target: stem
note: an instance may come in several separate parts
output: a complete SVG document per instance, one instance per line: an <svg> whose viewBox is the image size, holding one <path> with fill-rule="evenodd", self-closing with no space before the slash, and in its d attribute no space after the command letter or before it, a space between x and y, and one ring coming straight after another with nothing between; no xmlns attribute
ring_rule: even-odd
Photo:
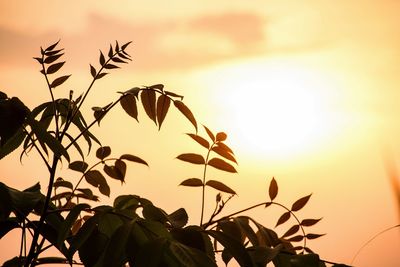
<svg viewBox="0 0 400 267"><path fill-rule="evenodd" d="M32 144L38 152L46 166L49 172L51 169L51 168L45 157L41 151L36 144L31 135L26 129L27 128L23 127L24 132L27 134L32 143Z"/></svg>
<svg viewBox="0 0 400 267"><path fill-rule="evenodd" d="M203 222L204 213L205 195L205 185L206 173L208 164L207 164L209 156L211 152L212 147L214 146L215 142L214 142L208 150L207 155L205 160L205 164L203 174L203 178L202 193L201 210L200 226L202 226Z"/></svg>

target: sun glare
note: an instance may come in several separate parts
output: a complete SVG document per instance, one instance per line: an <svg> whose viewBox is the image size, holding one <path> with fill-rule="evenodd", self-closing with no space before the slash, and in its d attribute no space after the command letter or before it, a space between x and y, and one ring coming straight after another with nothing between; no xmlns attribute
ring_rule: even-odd
<svg viewBox="0 0 400 267"><path fill-rule="evenodd" d="M219 123L225 126L232 142L242 150L259 156L275 158L287 158L314 151L320 147L322 143L328 139L333 125L329 108L329 94L332 90L332 83L321 72L278 61L268 61L255 63L232 65L217 70L218 76L213 78L215 87L217 105L219 109L221 121Z"/></svg>

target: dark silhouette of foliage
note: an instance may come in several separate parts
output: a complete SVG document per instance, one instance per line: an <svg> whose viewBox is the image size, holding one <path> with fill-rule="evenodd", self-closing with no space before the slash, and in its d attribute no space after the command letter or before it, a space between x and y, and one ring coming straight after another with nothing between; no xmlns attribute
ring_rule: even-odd
<svg viewBox="0 0 400 267"><path fill-rule="evenodd" d="M287 206L276 201L279 189L275 177L270 181L267 200L230 214L222 214L225 207L237 192L221 181L207 179L207 167L212 167L220 171L235 173L237 162L232 149L226 144L227 134L223 132L214 133L204 125L205 136L199 135L197 122L192 112L183 102L183 96L166 90L162 84L134 88L121 92L117 99L105 106L92 108L94 119L89 123L80 111L95 83L132 59L126 50L130 43L110 45L107 54L100 50L99 64L88 65L92 80L88 88L76 98L71 90L67 98L55 99L53 91L65 84L71 75L59 74L66 62L62 60L64 49L58 49L59 41L45 48L41 48L39 57L35 57L41 67L41 71L46 81L51 100L30 110L16 97L10 97L0 91L0 159L21 146L22 150L21 158L33 150L39 154L47 169L48 179L43 181L46 189L43 194L39 183L21 191L0 182L0 239L14 229L19 229L21 233L21 247L19 255L6 262L2 266L33 266L51 263L74 265L101 266L216 266L216 255L220 254L226 265L233 259L242 266L265 266L269 263L277 267L297 266L345 266L322 260L309 248L308 241L323 236L307 230L322 219L307 218L300 220L298 212L308 203L311 195L300 198L291 205ZM103 144L90 131L94 124L98 124L119 103L127 115L138 121L138 104L142 105L145 113L160 129L171 107L175 107L194 127L195 133L186 134L203 148L204 153L183 153L176 158L191 164L203 165L203 172L200 178L192 177L180 182L181 186L202 187L201 217L199 225L188 225L188 215L182 207L169 214L149 200L136 195L121 195L115 198L113 205L96 205L99 200L98 193L109 197L111 190L109 184L110 178L124 183L128 166L135 164L149 165L144 159L132 154L114 155L111 147ZM272 229L266 227L244 213L255 208L270 208L274 205L284 210L275 225L288 225L288 229L281 237ZM215 207L209 219L205 220L205 192L208 187L218 191L215 198ZM58 177L57 168L61 161L68 162L68 168L74 171L78 178L75 184L67 177ZM53 257L42 256L45 251L52 247L60 252ZM81 138L87 143L88 157L81 146ZM90 153L94 143L99 145L95 152ZM72 146L77 153L72 153ZM76 154L81 158L75 159Z"/></svg>

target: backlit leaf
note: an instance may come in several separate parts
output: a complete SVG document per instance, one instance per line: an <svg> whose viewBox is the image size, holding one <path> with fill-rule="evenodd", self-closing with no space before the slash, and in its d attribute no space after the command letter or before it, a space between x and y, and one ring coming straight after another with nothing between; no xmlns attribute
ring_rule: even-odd
<svg viewBox="0 0 400 267"><path fill-rule="evenodd" d="M155 84L150 86L149 87L149 88L154 89L159 89L157 90L163 91L164 85L162 84Z"/></svg>
<svg viewBox="0 0 400 267"><path fill-rule="evenodd" d="M276 181L274 177L273 177L270 183L269 188L269 196L272 202L275 199L278 193L278 186Z"/></svg>
<svg viewBox="0 0 400 267"><path fill-rule="evenodd" d="M156 94L154 91L150 90L147 89L142 91L140 97L141 95L141 99L143 107L146 113L151 120L153 120L157 125L156 118Z"/></svg>
<svg viewBox="0 0 400 267"><path fill-rule="evenodd" d="M207 129L209 128L207 127L203 125L203 126L205 129L208 135L213 142L217 141L216 140L214 134L210 131L212 130Z"/></svg>
<svg viewBox="0 0 400 267"><path fill-rule="evenodd" d="M203 156L198 154L192 153L186 153L179 155L177 158L183 161L189 162L195 164L205 164L205 161Z"/></svg>
<svg viewBox="0 0 400 267"><path fill-rule="evenodd" d="M47 69L47 74L52 74L58 71L65 63L65 61L63 62L61 62L50 65Z"/></svg>
<svg viewBox="0 0 400 267"><path fill-rule="evenodd" d="M59 39L58 41L54 43L45 49L45 51L51 51L57 46L60 41Z"/></svg>
<svg viewBox="0 0 400 267"><path fill-rule="evenodd" d="M105 63L105 58L102 52L103 51L100 51L100 55L99 60L101 66L103 66Z"/></svg>
<svg viewBox="0 0 400 267"><path fill-rule="evenodd" d="M160 95L157 101L157 119L159 127L159 130L165 118L167 113L170 106L170 102L171 102L170 98L165 95Z"/></svg>
<svg viewBox="0 0 400 267"><path fill-rule="evenodd" d="M208 149L209 149L210 145L208 141L202 137L198 135L189 133L186 134L189 136L198 143L204 147Z"/></svg>
<svg viewBox="0 0 400 267"><path fill-rule="evenodd" d="M216 136L216 141L225 141L227 138L227 134L223 132L218 132Z"/></svg>
<svg viewBox="0 0 400 267"><path fill-rule="evenodd" d="M237 193L229 187L224 184L224 183L214 180L210 180L206 182L206 186L207 185L216 189L220 191L235 195Z"/></svg>
<svg viewBox="0 0 400 267"><path fill-rule="evenodd" d="M114 69L119 68L119 67L113 64L107 64L103 67L106 69Z"/></svg>
<svg viewBox="0 0 400 267"><path fill-rule="evenodd" d="M49 51L45 52L45 55L48 56L52 56L59 53L60 52L64 50L65 49L57 49L59 50Z"/></svg>
<svg viewBox="0 0 400 267"><path fill-rule="evenodd" d="M287 232L282 235L282 238L284 238L292 235L298 232L300 228L300 226L296 224L297 225L293 225Z"/></svg>
<svg viewBox="0 0 400 267"><path fill-rule="evenodd" d="M187 179L180 183L180 185L184 186L195 187L199 187L203 186L203 181L198 178L191 178Z"/></svg>
<svg viewBox="0 0 400 267"><path fill-rule="evenodd" d="M100 79L107 75L109 73L106 73L102 72L104 73L99 73L96 78L96 79Z"/></svg>
<svg viewBox="0 0 400 267"><path fill-rule="evenodd" d="M114 62L119 63L128 63L126 61L122 60L121 59L117 57L113 57L111 60Z"/></svg>
<svg viewBox="0 0 400 267"><path fill-rule="evenodd" d="M51 56L46 57L44 61L45 64L50 64L52 63L61 57L64 53L60 54L59 54Z"/></svg>
<svg viewBox="0 0 400 267"><path fill-rule="evenodd" d="M284 223L290 219L291 215L291 214L288 210L288 212L283 213L278 220L276 226L274 227L276 227Z"/></svg>
<svg viewBox="0 0 400 267"><path fill-rule="evenodd" d="M319 222L322 218L318 219L304 219L301 221L301 225L303 226L307 226L306 227L312 226Z"/></svg>
<svg viewBox="0 0 400 267"><path fill-rule="evenodd" d="M234 155L234 154L231 148L225 144L221 142L220 142L216 144L218 145L217 146L233 155Z"/></svg>
<svg viewBox="0 0 400 267"><path fill-rule="evenodd" d="M234 156L227 151L225 150L221 147L217 145L218 146L215 146L211 149L215 152L226 159L227 159L233 162L237 163L237 162Z"/></svg>
<svg viewBox="0 0 400 267"><path fill-rule="evenodd" d="M302 235L299 235L292 237L288 239L287 240L291 242L299 242L303 240L304 238L304 236Z"/></svg>
<svg viewBox="0 0 400 267"><path fill-rule="evenodd" d="M92 170L85 173L85 178L88 183L95 187L99 188L99 191L104 195L109 196L110 194L110 189L103 175L97 170Z"/></svg>
<svg viewBox="0 0 400 267"><path fill-rule="evenodd" d="M310 233L306 235L306 238L309 239L315 239L325 235L326 234L316 234Z"/></svg>
<svg viewBox="0 0 400 267"><path fill-rule="evenodd" d="M219 158L211 158L213 159L209 160L207 164L214 167L214 168L218 168L217 169L233 173L235 173L237 172L235 168L230 164L223 160Z"/></svg>
<svg viewBox="0 0 400 267"><path fill-rule="evenodd" d="M143 164L147 166L148 166L147 162L140 158L136 156L129 154L124 154L120 157L121 161L122 159L138 163Z"/></svg>
<svg viewBox="0 0 400 267"><path fill-rule="evenodd" d="M108 57L111 58L113 57L113 49L111 43L110 45L109 52L108 53Z"/></svg>
<svg viewBox="0 0 400 267"><path fill-rule="evenodd" d="M101 147L97 149L96 153L96 157L102 160L107 157L111 154L111 148L108 146L103 146L105 147Z"/></svg>
<svg viewBox="0 0 400 267"><path fill-rule="evenodd" d="M121 50L125 50L128 45L132 43L132 41L128 42L121 46Z"/></svg>
<svg viewBox="0 0 400 267"><path fill-rule="evenodd" d="M303 197L298 200L294 203L293 204L291 210L293 211L297 211L303 208L307 203L311 196L311 193L310 195Z"/></svg>
<svg viewBox="0 0 400 267"><path fill-rule="evenodd" d="M97 73L96 69L90 64L90 71L93 78L95 78Z"/></svg>
<svg viewBox="0 0 400 267"><path fill-rule="evenodd" d="M164 91L165 94L172 97L177 97L181 99L182 101L184 97L181 95L168 91Z"/></svg>
<svg viewBox="0 0 400 267"><path fill-rule="evenodd" d="M42 58L36 57L34 57L35 61L36 59L41 65L43 62Z"/></svg>
<svg viewBox="0 0 400 267"><path fill-rule="evenodd" d="M197 133L198 128L197 127L197 122L195 118L189 108L182 102L178 100L175 100L174 103L175 107L190 121L195 128Z"/></svg>
<svg viewBox="0 0 400 267"><path fill-rule="evenodd" d="M132 94L127 94L123 96L122 95L120 102L120 103L122 107L128 115L132 117L138 121L138 112L137 108L136 99L134 95Z"/></svg>
<svg viewBox="0 0 400 267"><path fill-rule="evenodd" d="M64 75L66 76L62 76L57 78L51 83L50 87L53 88L54 88L64 83L71 75Z"/></svg>

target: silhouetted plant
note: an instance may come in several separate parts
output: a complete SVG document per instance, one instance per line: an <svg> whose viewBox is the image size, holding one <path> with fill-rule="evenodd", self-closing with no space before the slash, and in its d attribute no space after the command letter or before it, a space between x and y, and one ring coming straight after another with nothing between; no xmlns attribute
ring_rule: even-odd
<svg viewBox="0 0 400 267"><path fill-rule="evenodd" d="M67 98L55 99L53 90L68 80L70 76L58 74L66 62L61 60L65 49L57 49L57 42L45 49L41 48L40 57L34 58L39 62L52 100L30 110L16 97L9 98L5 93L0 92L0 159L22 145L21 157L34 150L39 154L48 172L47 191L43 195L39 183L22 191L0 183L0 237L7 235L12 229L21 229L21 242L19 255L4 263L3 266L33 266L50 263L79 264L93 266L216 266L215 254L220 253L226 265L233 258L242 266L265 266L270 263L277 267L342 265L322 260L309 248L307 241L323 236L319 234L308 233L306 229L318 223L321 219L299 219L297 212L307 204L311 195L300 198L289 207L275 201L278 193L278 185L274 177L270 182L268 194L269 200L230 214L222 215L226 205L236 192L221 181L207 179L207 166L226 172L237 173L233 164L237 164L233 151L225 142L227 134L223 132L214 133L204 126L209 140L199 135L197 121L188 107L182 101L184 97L166 90L162 84L134 88L121 92L116 100L104 106L92 108L94 117L89 124L80 111L95 82L107 75L110 71L131 60L126 50L130 43L110 45L107 55L100 50L99 67L89 66L92 80L85 92L76 98L71 90ZM181 207L171 214L156 206L149 200L136 195L119 195L111 206L107 205L91 206L100 200L98 194L110 196L109 178L125 183L127 162L148 165L146 161L135 155L112 156L112 147L103 145L89 130L119 103L128 116L138 120L138 103L141 103L146 114L160 129L172 104L194 126L196 133L186 134L206 149L204 155L193 153L185 153L178 156L180 160L204 166L202 178L190 178L181 182L181 186L202 187L200 225L189 225L187 212ZM291 218L296 222L280 237L275 231L264 226L252 218L243 214L252 208L278 206L285 211L278 219L276 226L287 223ZM208 220L204 220L206 186L220 191L215 197L215 207ZM77 181L74 185L68 177L57 177L57 168L61 161L67 161L69 169L79 173ZM90 156L86 157L79 142L83 137L90 153L94 141L99 147L95 153L96 160L89 164L93 160ZM50 247L56 248L60 253L51 258L42 255ZM71 161L71 146L80 154L80 160Z"/></svg>

